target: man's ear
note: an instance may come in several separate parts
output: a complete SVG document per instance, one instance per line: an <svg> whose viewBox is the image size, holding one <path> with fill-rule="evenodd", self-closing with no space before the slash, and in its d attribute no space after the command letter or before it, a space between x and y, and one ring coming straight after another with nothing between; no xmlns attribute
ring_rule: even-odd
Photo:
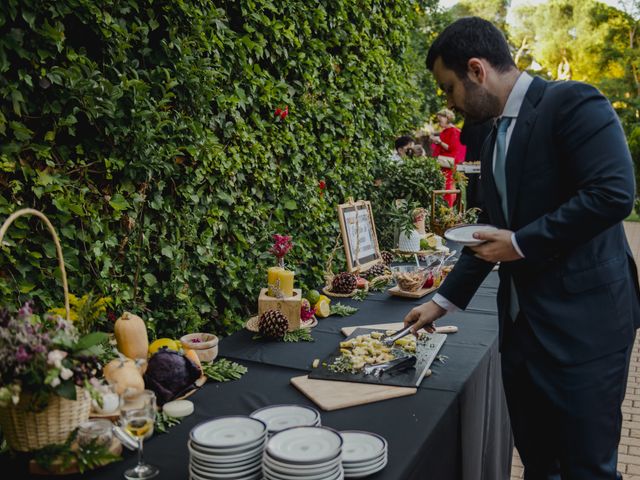
<svg viewBox="0 0 640 480"><path fill-rule="evenodd" d="M467 67L467 75L471 81L477 84L482 84L486 81L487 73L486 67L482 60L475 57L473 57L468 60Z"/></svg>

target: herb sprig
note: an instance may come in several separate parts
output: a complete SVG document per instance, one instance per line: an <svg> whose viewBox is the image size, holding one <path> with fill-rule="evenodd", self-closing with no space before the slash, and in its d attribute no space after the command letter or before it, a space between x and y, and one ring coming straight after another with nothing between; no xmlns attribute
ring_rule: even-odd
<svg viewBox="0 0 640 480"><path fill-rule="evenodd" d="M223 382L240 379L248 370L247 367L226 359L221 358L214 362L207 362L202 364L203 372L207 377L209 379L216 382Z"/></svg>

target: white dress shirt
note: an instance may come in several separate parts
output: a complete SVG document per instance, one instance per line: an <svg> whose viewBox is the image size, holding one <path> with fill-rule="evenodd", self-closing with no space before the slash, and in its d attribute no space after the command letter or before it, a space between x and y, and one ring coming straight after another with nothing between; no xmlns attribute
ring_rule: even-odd
<svg viewBox="0 0 640 480"><path fill-rule="evenodd" d="M514 119L510 123L506 133L505 144L505 157L508 153L508 149L514 128L517 122L517 118L526 94L533 79L528 73L522 72L513 87L510 93L502 113L500 117L508 117ZM459 308L443 296L438 293L432 298L435 303L449 312L459 310ZM511 240L514 248L519 255L524 258L524 255L517 243L514 232L512 233ZM493 167L495 167L496 155L496 150L494 147L493 152Z"/></svg>

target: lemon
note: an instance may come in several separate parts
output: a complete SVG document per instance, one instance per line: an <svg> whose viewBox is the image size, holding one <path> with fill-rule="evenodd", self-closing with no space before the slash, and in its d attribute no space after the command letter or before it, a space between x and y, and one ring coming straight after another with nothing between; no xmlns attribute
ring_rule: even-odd
<svg viewBox="0 0 640 480"><path fill-rule="evenodd" d="M317 316L321 318L325 318L329 316L331 313L330 308L329 301L322 299L318 301L318 302L315 306L314 310Z"/></svg>
<svg viewBox="0 0 640 480"><path fill-rule="evenodd" d="M181 347L181 344L175 340L168 338L160 338L151 343L149 347L149 354L152 355L162 348L166 348L172 350L179 351Z"/></svg>
<svg viewBox="0 0 640 480"><path fill-rule="evenodd" d="M306 298L312 306L313 305L314 305L319 301L320 297L320 293L316 290L312 290L307 293Z"/></svg>
<svg viewBox="0 0 640 480"><path fill-rule="evenodd" d="M331 303L331 299L325 295L321 294L320 293L318 300L314 305L317 305L318 302L322 300L325 301L330 304Z"/></svg>

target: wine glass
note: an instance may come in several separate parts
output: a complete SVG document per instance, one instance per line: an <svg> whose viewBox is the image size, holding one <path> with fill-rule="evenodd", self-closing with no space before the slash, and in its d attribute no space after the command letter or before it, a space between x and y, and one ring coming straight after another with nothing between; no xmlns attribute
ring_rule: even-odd
<svg viewBox="0 0 640 480"><path fill-rule="evenodd" d="M145 436L152 432L156 415L155 396L152 392L146 390L137 394L123 395L121 411L121 417L123 426L128 433L138 440L138 464L133 468L129 469L124 473L124 477L129 480L143 480L153 478L159 474L159 470L156 466L145 464L143 456L143 443Z"/></svg>

